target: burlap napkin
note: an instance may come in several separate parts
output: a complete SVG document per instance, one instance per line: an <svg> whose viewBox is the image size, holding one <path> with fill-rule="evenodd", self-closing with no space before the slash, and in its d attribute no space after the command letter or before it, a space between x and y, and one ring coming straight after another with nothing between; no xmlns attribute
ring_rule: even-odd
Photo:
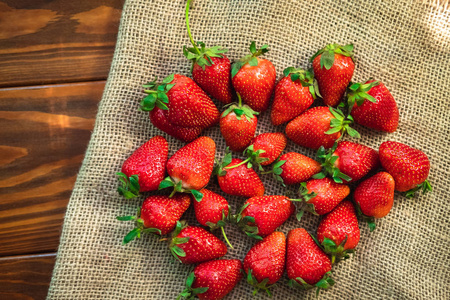
<svg viewBox="0 0 450 300"><path fill-rule="evenodd" d="M448 91L450 80L450 6L436 1L372 1L306 1L196 0L191 9L191 25L194 37L210 46L221 45L230 49L228 56L234 60L246 54L250 41L255 40L257 45L270 44L271 51L265 56L273 62L280 79L283 69L289 66L309 68L308 59L319 49L331 42L355 44L357 64L353 80L360 81L373 77L383 81L397 100L400 112L399 130L390 135L355 126L362 136L359 142L377 149L383 141L395 140L423 150L431 160L430 180L434 189L432 193L409 200L396 193L394 206L389 215L378 222L375 232L369 233L366 224L360 222L361 238L356 257L334 266L335 287L321 295L321 299L450 299L449 278L449 205L447 189L450 185L450 156L449 152L450 106ZM109 77L99 109L94 131L68 207L48 299L174 299L183 288L185 279L192 267L173 262L166 245L153 236L146 236L126 246L121 245L122 238L131 228L132 224L116 221L115 216L133 214L143 199L126 200L118 196L116 173L125 159L140 145L156 134L168 137L171 155L183 144L154 128L145 113L138 110L142 84L155 76L162 78L172 73L189 74L190 64L182 54L182 46L189 42L184 23L184 1L150 0L128 0L124 7L116 49ZM236 249L229 251L226 257L243 259L254 242L233 227L227 227L228 236ZM284 280L273 290L274 299L316 298L314 292L304 292L288 288ZM286 234L291 228L304 227L314 234L320 219L307 213L300 224L293 216L281 229ZM227 299L251 299L252 288L243 280L229 295ZM266 194L282 194L286 191L268 175L262 175L266 188ZM271 126L268 112L259 117L257 133L285 130ZM218 157L222 156L225 145L217 126L204 132L216 141ZM234 210L246 199L225 196L213 180L208 187L226 197ZM313 157L314 152L290 143L287 149ZM193 213L190 209L185 217L195 224Z"/></svg>

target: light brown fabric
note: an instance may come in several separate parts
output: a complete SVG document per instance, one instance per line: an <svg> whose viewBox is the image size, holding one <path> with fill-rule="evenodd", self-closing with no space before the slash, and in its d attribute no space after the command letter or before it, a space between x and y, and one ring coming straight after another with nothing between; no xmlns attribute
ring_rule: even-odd
<svg viewBox="0 0 450 300"><path fill-rule="evenodd" d="M433 193L409 200L396 193L394 206L388 216L378 221L375 232L369 233L366 223L360 222L361 236L356 257L334 266L335 287L322 294L321 299L450 299L449 279L449 212L448 189L450 185L450 156L449 152L450 106L448 91L450 80L450 30L448 5L434 1L335 1L306 1L196 0L191 9L191 25L194 37L210 46L221 45L228 48L231 60L246 55L250 41L255 40L259 46L266 42L272 50L265 56L275 64L279 79L287 66L309 67L308 59L320 48L331 42L354 44L357 64L353 79L358 82L371 77L381 80L390 90L399 105L400 125L394 134L386 134L355 126L362 136L359 142L377 149L383 141L392 140L402 142L425 151L432 162L429 179L433 186ZM182 46L189 44L184 21L184 1L148 0L128 0L124 7L115 55L97 118L94 132L68 206L57 259L47 299L174 299L184 286L185 279L192 267L174 263L165 243L152 236L146 236L125 246L121 245L122 238L132 227L131 223L116 221L115 216L133 214L143 199L125 200L116 193L117 183L116 173L125 159L140 145L156 134L166 136L170 144L170 156L183 144L153 127L146 113L137 110L142 96L141 85L156 76L161 79L172 73L189 74L190 64L182 54ZM230 225L226 230L235 249L229 251L226 257L243 259L254 242ZM274 299L316 298L314 292L304 292L288 288L284 278L273 291ZM285 233L296 227L304 227L314 234L320 219L307 213L300 224L293 217L280 229ZM251 289L243 279L226 299L252 299ZM217 142L217 157L222 157L226 145L217 126L204 132ZM257 133L285 130L270 125L270 115L267 111L259 119ZM266 194L282 194L286 191L268 175L262 175L266 188ZM228 196L221 191L213 179L208 188L225 195L234 210L246 200ZM314 152L290 143L285 151L297 151L313 158ZM185 218L195 223L191 207Z"/></svg>

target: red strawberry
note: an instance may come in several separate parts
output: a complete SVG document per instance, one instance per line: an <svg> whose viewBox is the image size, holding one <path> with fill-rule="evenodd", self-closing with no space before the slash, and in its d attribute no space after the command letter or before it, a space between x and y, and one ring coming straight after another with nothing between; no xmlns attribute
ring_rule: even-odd
<svg viewBox="0 0 450 300"><path fill-rule="evenodd" d="M262 196L265 191L264 185L256 172L252 168L248 168L244 160L238 159L232 159L231 153L226 153L222 163L216 167L215 174L217 174L218 182L221 190L230 195L245 197Z"/></svg>
<svg viewBox="0 0 450 300"><path fill-rule="evenodd" d="M364 214L372 232L375 228L375 224L373 218L381 218L387 215L390 211L393 205L394 199L395 182L393 178L389 173L384 172L380 172L360 183L354 192L353 197L362 214Z"/></svg>
<svg viewBox="0 0 450 300"><path fill-rule="evenodd" d="M286 251L286 240L285 235L281 232L274 232L254 245L247 254L244 259L244 270L247 275L247 280L249 284L255 287L254 294L260 289L265 290L270 297L272 293L268 290L272 287L272 285L279 281L284 272Z"/></svg>
<svg viewBox="0 0 450 300"><path fill-rule="evenodd" d="M344 258L345 259L349 257L348 253L353 253L355 248L359 242L360 238L360 232L357 218L353 204L350 201L346 200L340 203L337 207L323 218L320 223L317 232L317 238L324 248L325 252L332 255L332 259L331 262L334 263L336 258L338 259Z"/></svg>
<svg viewBox="0 0 450 300"><path fill-rule="evenodd" d="M309 148L317 149L322 146L329 149L334 143L344 132L348 132L349 136L359 137L359 134L348 125L351 124L351 120L346 119L344 115L340 110L327 107L315 107L306 111L287 124L286 129L287 137L297 144Z"/></svg>
<svg viewBox="0 0 450 300"><path fill-rule="evenodd" d="M199 136L203 129L204 128L198 127L183 127L174 125L169 122L167 118L168 112L167 110L160 109L159 107L155 107L149 114L152 124L159 129L164 132L184 142L190 142L194 140Z"/></svg>
<svg viewBox="0 0 450 300"><path fill-rule="evenodd" d="M381 165L395 179L395 190L402 192L407 191L406 197L412 197L417 190L422 189L423 194L432 190L431 186L427 179L430 169L430 163L426 154L419 150L398 142L389 141L381 144L379 149Z"/></svg>
<svg viewBox="0 0 450 300"><path fill-rule="evenodd" d="M353 60L353 45L341 46L337 44L330 44L316 53L311 59L315 77L318 83L321 94L325 104L334 107L338 105L343 97L345 91L351 80L355 67Z"/></svg>
<svg viewBox="0 0 450 300"><path fill-rule="evenodd" d="M315 98L318 93L317 81L313 79L313 75L311 72L293 68L292 66L284 70L285 77L279 81L275 88L275 94L271 112L271 120L273 125L277 126L289 121L298 116L311 106Z"/></svg>
<svg viewBox="0 0 450 300"><path fill-rule="evenodd" d="M117 217L118 220L123 221L135 221L136 227L126 235L123 241L123 245L136 238L140 238L141 233L153 233L161 235L165 235L174 229L177 222L188 208L190 204L190 198L188 195L176 194L172 199L165 195L158 195L150 196L144 200L138 216L129 216Z"/></svg>
<svg viewBox="0 0 450 300"><path fill-rule="evenodd" d="M238 93L239 100L239 104L233 104L226 109L222 114L220 120L220 129L228 147L233 151L242 152L250 143L255 134L257 123L257 117L258 113L254 112L251 108L246 105L242 106L240 96Z"/></svg>
<svg viewBox="0 0 450 300"><path fill-rule="evenodd" d="M312 179L306 182L301 184L299 191L301 198L307 203L306 210L318 215L323 215L331 211L344 199L350 194L350 189L347 185L336 183L331 178L326 177L321 179Z"/></svg>
<svg viewBox="0 0 450 300"><path fill-rule="evenodd" d="M169 247L174 257L184 264L193 264L212 260L224 256L227 252L227 248L224 243L211 233L200 227L192 226L187 226L181 222L177 222L176 228L172 235Z"/></svg>
<svg viewBox="0 0 450 300"><path fill-rule="evenodd" d="M192 299L195 294L200 300L219 300L224 298L236 285L242 278L242 265L241 261L237 259L231 260L219 260L204 262L195 267L194 271L187 276L186 285L186 289L181 293L177 299L183 298Z"/></svg>
<svg viewBox="0 0 450 300"><path fill-rule="evenodd" d="M321 165L316 161L308 157L298 153L293 152L289 152L281 156L278 161L274 165L272 171L269 173L273 173L276 180L280 182L284 185L291 185L299 183L309 179L315 174L319 173L321 170Z"/></svg>
<svg viewBox="0 0 450 300"><path fill-rule="evenodd" d="M218 228L221 228L222 233L226 241L231 248L233 248L228 240L224 231L228 217L229 212L229 208L227 200L222 196L211 191L203 188L200 192L203 194L203 198L199 201L193 201L195 213L197 220L201 225L210 227L211 230L214 230Z"/></svg>
<svg viewBox="0 0 450 300"><path fill-rule="evenodd" d="M164 178L164 177L168 154L168 144L165 138L161 136L155 136L141 146L123 163L121 172L117 173L122 184L118 189L119 194L124 196L128 199L137 197L139 192L144 192L157 190L159 185Z"/></svg>
<svg viewBox="0 0 450 300"><path fill-rule="evenodd" d="M194 42L190 31L188 15L190 3L192 1L188 0L186 6L186 25L188 34L193 47L189 48L185 46L183 48L183 52L186 57L191 60L193 64L192 71L192 75L194 80L203 90L214 98L226 104L232 102L231 73L231 66L230 61L223 53L229 51L219 46L217 46L210 48L206 48L204 43L200 42Z"/></svg>
<svg viewBox="0 0 450 300"><path fill-rule="evenodd" d="M285 148L287 144L287 140L286 136L282 133L264 133L259 135L252 139L251 144L246 150L245 153L249 158L253 162L263 166L268 165L272 163L278 158Z"/></svg>
<svg viewBox="0 0 450 300"><path fill-rule="evenodd" d="M209 181L214 165L215 152L216 148L215 142L209 137L202 136L181 148L168 160L167 167L168 177L162 181L159 187L160 189L170 187L174 188L173 193L178 192L191 192L198 201L201 200L202 194L197 191L206 186Z"/></svg>
<svg viewBox="0 0 450 300"><path fill-rule="evenodd" d="M259 239L272 233L290 217L295 212L295 207L288 197L284 196L257 196L249 199L246 202L235 217L235 220L239 227L249 236Z"/></svg>
<svg viewBox="0 0 450 300"><path fill-rule="evenodd" d="M246 56L232 65L232 83L237 93L240 94L244 102L254 110L260 112L267 109L275 86L276 76L276 71L274 65L268 60L257 57L269 51L268 45L263 45L260 49L256 49L255 41L250 44L250 54Z"/></svg>
<svg viewBox="0 0 450 300"><path fill-rule="evenodd" d="M219 120L219 112L214 104L202 89L191 79L185 76L177 74L172 74L165 78L159 86L155 81L144 84L144 92L148 94L141 102L141 109L145 111L152 111L156 105L161 109L168 110L167 116L168 122L176 126L187 127L195 127L206 128L216 124Z"/></svg>
<svg viewBox="0 0 450 300"><path fill-rule="evenodd" d="M316 243L306 230L302 228L298 228L290 231L287 238L287 249L286 268L290 286L298 286L305 289L317 286L317 295L321 289L327 289L335 283L329 276L331 275L331 262L328 257Z"/></svg>
<svg viewBox="0 0 450 300"><path fill-rule="evenodd" d="M378 81L370 80L363 84L359 83L354 83L349 87L348 98L348 106L351 110L351 114L356 123L374 129L387 132L395 132L398 126L399 114L396 102L391 94L384 84Z"/></svg>

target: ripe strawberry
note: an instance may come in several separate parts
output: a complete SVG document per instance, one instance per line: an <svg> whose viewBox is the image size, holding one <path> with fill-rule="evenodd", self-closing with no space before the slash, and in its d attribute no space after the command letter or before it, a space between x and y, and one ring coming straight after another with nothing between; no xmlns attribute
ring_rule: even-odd
<svg viewBox="0 0 450 300"><path fill-rule="evenodd" d="M229 246L233 248L228 240L224 230L224 228L228 219L229 209L228 203L226 199L220 195L206 189L202 189L200 192L203 194L203 198L199 201L193 201L195 213L197 220L201 225L210 227L211 230L216 230L214 229L220 228L225 239Z"/></svg>
<svg viewBox="0 0 450 300"><path fill-rule="evenodd" d="M267 173L273 173L276 180L280 182L284 185L291 185L299 183L309 179L315 174L319 173L321 170L321 165L316 161L308 157L298 153L293 152L289 152L281 156L277 162L273 165L273 169Z"/></svg>
<svg viewBox="0 0 450 300"><path fill-rule="evenodd" d="M215 152L216 148L215 142L209 137L202 136L181 148L167 161L167 171L170 177L166 177L160 184L159 189L170 187L174 188L173 193L178 192L191 192L197 201L201 201L202 195L199 190L206 186L209 181L214 165Z"/></svg>
<svg viewBox="0 0 450 300"><path fill-rule="evenodd" d="M198 127L205 128L215 125L219 120L219 111L212 101L200 87L191 79L185 76L177 74L172 74L165 78L159 86L155 80L144 85L144 92L148 94L141 102L141 109L145 111L151 111L156 106L164 110L168 110L167 118L170 123L177 126L186 127Z"/></svg>
<svg viewBox="0 0 450 300"><path fill-rule="evenodd" d="M139 192L144 192L157 190L160 183L164 178L165 171L168 155L168 144L165 138L161 136L155 136L141 146L123 163L121 172L117 173L122 184L118 189L119 194L128 199L133 198L138 196Z"/></svg>
<svg viewBox="0 0 450 300"><path fill-rule="evenodd" d="M227 252L227 248L224 243L211 233L200 227L192 226L188 226L178 221L175 230L172 234L169 247L173 256L183 264L193 264L212 260L224 256Z"/></svg>
<svg viewBox="0 0 450 300"><path fill-rule="evenodd" d="M346 118L340 110L327 107L314 107L306 111L287 124L286 130L287 137L297 144L309 148L317 149L322 146L329 149L340 136L347 131L349 135L355 137L359 137L359 133L350 127L348 125L352 123L351 119Z"/></svg>
<svg viewBox="0 0 450 300"><path fill-rule="evenodd" d="M184 142L190 142L194 140L199 136L203 129L204 128L198 127L183 127L174 125L169 122L167 118L168 112L167 110L160 109L159 107L155 107L152 111L149 112L149 116L151 121L153 125L162 131Z"/></svg>
<svg viewBox="0 0 450 300"><path fill-rule="evenodd" d="M321 288L322 289L327 289L335 284L330 276L331 274L331 263L328 257L316 243L306 230L302 228L298 228L290 231L287 238L287 248L286 267L290 287L296 286L305 289L317 287L317 296Z"/></svg>
<svg viewBox="0 0 450 300"><path fill-rule="evenodd" d="M226 109L222 114L220 120L220 129L228 147L233 151L242 152L250 143L255 134L257 123L257 116L258 114L246 105L242 106L240 95L238 93L239 104L233 104Z"/></svg>
<svg viewBox="0 0 450 300"><path fill-rule="evenodd" d="M305 209L316 215L323 215L328 213L334 209L338 204L350 194L350 189L347 185L336 183L331 178L326 177L321 179L312 179L301 184L299 191L300 196L307 204Z"/></svg>
<svg viewBox="0 0 450 300"><path fill-rule="evenodd" d="M394 199L395 182L393 178L389 173L384 172L380 172L360 183L354 192L353 196L356 203L359 207L359 211L364 215L371 231L375 230L374 218L381 218L387 215L390 211L393 205Z"/></svg>
<svg viewBox="0 0 450 300"><path fill-rule="evenodd" d="M188 14L191 0L188 0L186 6L186 25L188 34L193 47L191 48L184 46L183 51L184 55L193 62L192 71L192 76L194 80L203 90L214 98L226 104L232 102L231 73L231 66L230 61L223 53L229 51L219 46L217 46L210 48L206 48L204 43L200 42L194 42L190 31Z"/></svg>
<svg viewBox="0 0 450 300"><path fill-rule="evenodd" d="M396 102L391 94L384 84L378 81L370 80L363 84L359 83L353 83L348 90L348 106L352 116L356 123L374 129L387 132L395 132L398 126L399 114Z"/></svg>
<svg viewBox="0 0 450 300"><path fill-rule="evenodd" d="M264 133L259 135L252 139L251 144L245 151L245 155L249 157L249 159L252 163L256 163L259 166L263 166L268 165L272 163L278 158L285 148L287 144L287 140L286 136L282 133ZM262 167L259 168L262 170Z"/></svg>
<svg viewBox="0 0 450 300"><path fill-rule="evenodd" d="M186 285L186 289L176 298L179 299L182 297L188 299L193 299L194 294L196 296L201 300L216 300L223 299L236 285L242 278L242 265L241 261L237 259L231 260L219 260L204 262L195 267L194 271L187 276Z"/></svg>
<svg viewBox="0 0 450 300"><path fill-rule="evenodd" d="M118 220L123 221L135 221L135 228L126 235L123 241L123 245L136 238L140 238L141 233L153 233L161 235L167 234L175 228L177 222L188 208L190 204L190 198L188 195L176 194L172 199L165 195L153 195L145 199L137 216L127 216L117 217Z"/></svg>
<svg viewBox="0 0 450 300"><path fill-rule="evenodd" d="M220 188L226 193L230 195L245 197L261 196L264 194L265 190L264 186L257 173L252 168L248 168L244 161L240 159L232 159L231 153L226 153L222 163L216 166L215 173L217 176Z"/></svg>
<svg viewBox="0 0 450 300"><path fill-rule="evenodd" d="M298 116L311 106L316 98L316 94L319 96L317 81L313 78L313 74L311 72L293 68L292 66L284 70L285 77L279 81L275 88L275 94L271 112L271 120L273 125L277 126L289 121Z"/></svg>
<svg viewBox="0 0 450 300"><path fill-rule="evenodd" d="M419 150L398 142L388 141L381 144L379 149L381 165L395 179L395 190L403 192L407 191L406 197L412 197L418 189L422 189L423 194L432 190L431 186L427 179L430 169L430 163L426 154Z"/></svg>
<svg viewBox="0 0 450 300"><path fill-rule="evenodd" d="M343 201L321 220L317 232L317 238L324 248L324 251L332 256L331 262L334 263L337 258L337 261L349 258L349 253L353 253L360 239L360 232L357 218L353 204L349 200Z"/></svg>
<svg viewBox="0 0 450 300"><path fill-rule="evenodd" d="M351 80L355 67L353 60L353 45L351 44L343 46L336 44L330 44L316 53L311 59L315 77L318 83L321 94L325 104L331 106L336 107L340 102L344 95L345 91Z"/></svg>
<svg viewBox="0 0 450 300"><path fill-rule="evenodd" d="M257 57L269 51L268 45L263 45L260 49L256 49L255 41L250 44L250 51L251 53L233 64L231 72L232 76L232 83L237 93L240 94L244 102L254 110L260 112L267 109L275 86L276 76L276 71L274 65L268 60Z"/></svg>
<svg viewBox="0 0 450 300"><path fill-rule="evenodd" d="M257 196L249 199L246 202L235 217L235 221L238 225L248 236L262 240L262 237L266 236L272 233L290 217L295 212L295 207L288 197L284 196Z"/></svg>
<svg viewBox="0 0 450 300"><path fill-rule="evenodd" d="M286 251L286 240L285 235L281 232L274 232L254 245L247 254L244 259L244 270L247 275L247 282L251 285L255 287L254 293L255 295L259 289L265 290L271 297L271 293L269 290L275 283L279 281L284 272Z"/></svg>

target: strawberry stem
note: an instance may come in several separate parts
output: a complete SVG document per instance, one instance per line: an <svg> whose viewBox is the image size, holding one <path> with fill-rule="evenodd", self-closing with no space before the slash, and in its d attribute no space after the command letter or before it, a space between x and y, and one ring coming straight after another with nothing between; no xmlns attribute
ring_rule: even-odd
<svg viewBox="0 0 450 300"><path fill-rule="evenodd" d="M234 249L230 242L229 241L227 237L225 232L224 227L220 227L222 232L222 234L225 240L232 250L233 249Z"/></svg>
<svg viewBox="0 0 450 300"><path fill-rule="evenodd" d="M195 42L192 37L190 28L189 23L189 10L190 4L192 0L188 0L186 6L185 16L186 24L188 35L190 39L190 41L193 46L193 47L198 54L200 54L200 50L197 47Z"/></svg>
<svg viewBox="0 0 450 300"><path fill-rule="evenodd" d="M251 159L249 158L247 158L247 159L235 165L231 166L224 167L224 169L232 169L240 166L246 163Z"/></svg>

